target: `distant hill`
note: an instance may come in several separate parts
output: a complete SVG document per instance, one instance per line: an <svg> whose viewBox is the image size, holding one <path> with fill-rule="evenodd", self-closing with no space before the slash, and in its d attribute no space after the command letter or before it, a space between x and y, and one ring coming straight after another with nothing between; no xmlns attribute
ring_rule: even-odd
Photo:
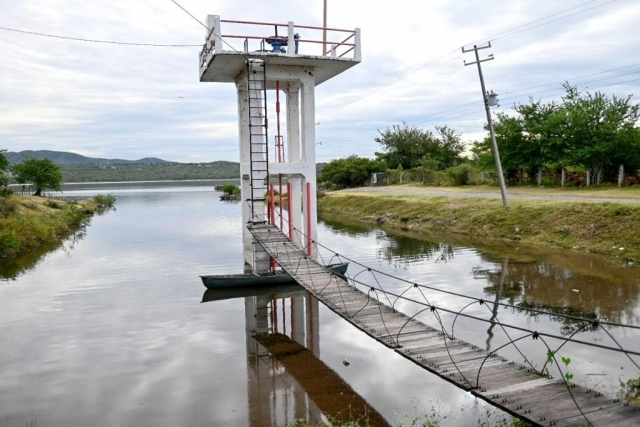
<svg viewBox="0 0 640 427"><path fill-rule="evenodd" d="M171 162L157 158L152 157L148 157L137 160L111 159L86 157L75 153L44 150L33 151L33 149L19 152L8 152L5 154L10 163L14 164L20 162L29 157L40 158L47 158L60 165L81 164L165 164Z"/></svg>

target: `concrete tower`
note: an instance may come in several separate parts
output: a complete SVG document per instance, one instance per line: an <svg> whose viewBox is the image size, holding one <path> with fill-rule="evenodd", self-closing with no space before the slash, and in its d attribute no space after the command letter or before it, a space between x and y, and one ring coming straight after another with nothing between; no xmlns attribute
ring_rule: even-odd
<svg viewBox="0 0 640 427"><path fill-rule="evenodd" d="M301 25L222 20L216 15L208 15L206 41L200 56L200 82L235 83L237 90L239 135L240 169L242 180L242 210L244 261L256 272L270 269L270 258L254 242L247 225L269 221L266 200L270 179L286 179L289 195L288 216L282 230L312 257L317 255L311 243L317 235L316 190L315 87L361 62L360 30L343 30ZM280 132L279 103L275 104L278 121L278 129L274 144L269 141L268 109L275 105L266 95L278 91L274 98L278 99L281 91L286 97L286 128L284 142ZM330 42L322 43L322 32L327 31ZM271 161L269 150L274 148L277 152ZM275 221L272 215L271 222L279 225L282 221ZM280 151L284 144L286 152Z"/></svg>

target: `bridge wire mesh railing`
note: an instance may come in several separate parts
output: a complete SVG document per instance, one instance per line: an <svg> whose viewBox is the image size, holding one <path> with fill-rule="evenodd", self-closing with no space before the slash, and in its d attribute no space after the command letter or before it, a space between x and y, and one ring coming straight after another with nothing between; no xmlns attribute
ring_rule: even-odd
<svg viewBox="0 0 640 427"><path fill-rule="evenodd" d="M640 330L640 326L607 321L603 319L590 319L532 308L522 307L497 301L493 301L417 283L370 267L352 258L339 253L307 236L304 231L292 227L301 244L297 245L290 239L283 245L295 250L282 251L275 249L275 258L282 268L297 277L302 264L306 267L312 290L318 296L322 296L335 280L335 286L330 290L337 291L342 307L333 300L326 301L335 310L362 327L366 327L359 314L371 304L376 304L386 336L377 335L379 340L388 341L389 347L401 349L401 336L404 329L422 313L429 312L438 323L446 352L451 363L462 379L470 388L484 390L481 386L480 379L483 367L489 358L498 357L497 352L511 345L530 368L520 367L543 377L552 378L546 366L552 362L578 411L588 424L591 425L586 413L582 410L573 393L574 383L566 378L559 361L556 355L568 342L624 354L633 365L640 371L640 364L631 356L640 356L640 351L625 349L615 337L604 326ZM459 367L449 348L449 342L455 341L455 323L459 317L499 326L507 338L507 342L484 355L474 382L470 381ZM505 307L537 314L558 317L582 324L568 337L501 322L497 315L487 319L465 313L467 309L476 304L486 307L493 314L488 304L499 307ZM535 341L543 343L548 356L542 368L538 370L516 343L530 337ZM473 300L458 310L436 305L430 302L423 290L450 295ZM351 313L343 293L350 288L359 290L366 289L366 304ZM575 336L587 330L604 332L615 345L615 347L599 343L576 339ZM326 267L336 260L342 263L349 262L362 268L352 277L348 273L340 276ZM385 310L408 318L396 332L392 333L393 327L387 325L384 314ZM378 276L409 285L400 293L385 290ZM395 308L398 301L408 302L422 308L409 317ZM305 241L309 242L324 265L315 262L307 255L297 255L297 259L292 258L292 253L306 253L309 245L301 243ZM330 276L323 275L323 283L317 283L311 269L312 265L323 269ZM451 333L448 332L440 313L444 313L454 316L451 326ZM404 295L411 289L417 289L425 302ZM369 273L375 285L358 278ZM560 345L554 348L544 338L561 341ZM507 329L524 333L522 336L512 337ZM437 330L417 320L416 322L433 331ZM325 254L331 254L328 264L325 259ZM385 298L388 305L381 301L380 294ZM280 258L281 254L286 256L286 262ZM417 359L427 359L418 354ZM297 260L296 269L291 268ZM411 350L407 350L407 354L414 354ZM289 222L288 218L283 217L283 221ZM472 347L481 351L477 346ZM368 331L374 333L374 329Z"/></svg>

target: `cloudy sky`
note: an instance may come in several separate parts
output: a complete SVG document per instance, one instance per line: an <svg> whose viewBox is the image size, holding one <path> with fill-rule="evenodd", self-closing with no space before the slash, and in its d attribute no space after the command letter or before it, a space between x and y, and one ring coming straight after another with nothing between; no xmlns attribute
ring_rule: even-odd
<svg viewBox="0 0 640 427"><path fill-rule="evenodd" d="M460 53L460 46L493 39L492 49L482 50L483 56L494 54L495 60L483 64L487 87L501 94L501 111L507 111L514 102L524 102L531 95L550 101L562 95L561 82L568 79L580 88L624 95L637 93L640 100L640 0L506 0L499 2L480 0L381 1L329 0L329 26L348 29L362 28L363 63L319 86L316 92L318 159L322 161L352 154L371 156L378 146L373 140L378 130L403 121L432 130L435 125L448 124L470 141L482 135L484 114L476 68L462 65L473 56ZM235 88L232 84L200 83L198 73L198 46L172 47L148 47L93 43L45 37L5 30L10 29L79 38L135 43L202 45L205 29L169 0L113 0L106 2L79 0L0 0L0 53L0 148L16 151L41 149L70 151L89 156L134 159L149 156L186 162L238 159ZM219 14L224 19L276 22L292 21L305 25L322 25L322 0L227 1L177 0L203 22L208 14Z"/></svg>

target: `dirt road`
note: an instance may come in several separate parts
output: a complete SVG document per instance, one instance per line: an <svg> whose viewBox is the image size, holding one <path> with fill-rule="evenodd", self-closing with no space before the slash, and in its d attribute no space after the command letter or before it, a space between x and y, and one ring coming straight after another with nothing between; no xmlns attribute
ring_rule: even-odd
<svg viewBox="0 0 640 427"><path fill-rule="evenodd" d="M578 191L565 194L563 190L543 189L516 188L514 189L507 189L508 199L524 199L570 201L593 202L625 203L640 204L640 192L629 192L631 197L613 197L606 195L608 190L595 190L591 191L585 190L583 195ZM390 186L386 187L365 187L343 190L344 192L363 193L370 193L413 196L436 196L459 197L502 198L499 189L479 188L455 188L447 189L425 188L402 186ZM621 190L611 190L612 193L619 193ZM602 195L594 196L593 193L602 193Z"/></svg>

